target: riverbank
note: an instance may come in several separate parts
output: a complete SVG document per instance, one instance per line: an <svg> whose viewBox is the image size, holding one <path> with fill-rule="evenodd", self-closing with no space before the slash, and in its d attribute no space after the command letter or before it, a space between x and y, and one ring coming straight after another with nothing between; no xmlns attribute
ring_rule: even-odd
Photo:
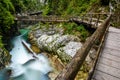
<svg viewBox="0 0 120 80"><path fill-rule="evenodd" d="M40 52L44 52L42 53L45 54L49 59L51 63L54 68L53 72L48 76L50 76L52 80L54 80L56 77L62 70L66 65L66 64L70 62L71 58L76 54L77 50L81 48L82 44L84 44L84 42L81 38L81 34L80 30L79 33L75 28L79 28L79 26L81 31L81 27L84 31L85 27L84 29L83 27L78 25L78 27L76 25L76 27L74 26L74 31L73 28L71 28L71 31L73 30L73 34L72 31L71 33L67 32L70 31L65 27L69 26L70 28L70 24L69 23L65 25L61 24L62 23L58 24L44 24L38 23L40 24L37 24L31 27L31 30L28 36L29 36L29 40L32 45L31 47L33 46L38 47L35 49L40 49ZM78 76L77 75L76 80L82 79L86 79L90 68L92 64L92 61L95 57L96 49L92 48L86 60L83 65L83 66L80 70ZM85 40L89 37L87 37L83 40Z"/></svg>

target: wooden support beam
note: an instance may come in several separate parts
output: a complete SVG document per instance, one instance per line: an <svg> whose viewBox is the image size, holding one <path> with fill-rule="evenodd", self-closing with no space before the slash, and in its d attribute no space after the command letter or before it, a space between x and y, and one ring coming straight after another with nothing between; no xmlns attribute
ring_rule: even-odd
<svg viewBox="0 0 120 80"><path fill-rule="evenodd" d="M104 34L106 29L108 26L110 21L111 15L105 20L106 21L102 24L101 24L93 34L85 43L82 47L83 48L80 48L70 62L70 63L67 64L67 65L63 70L56 78L55 80L74 80L74 79L76 76L80 68L85 60L85 59L88 54L88 53L90 50L95 41L102 35Z"/></svg>

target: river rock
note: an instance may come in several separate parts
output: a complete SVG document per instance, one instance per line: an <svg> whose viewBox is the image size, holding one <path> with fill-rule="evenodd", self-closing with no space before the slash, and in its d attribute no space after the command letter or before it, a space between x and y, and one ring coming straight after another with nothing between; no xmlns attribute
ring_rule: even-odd
<svg viewBox="0 0 120 80"><path fill-rule="evenodd" d="M42 35L42 36L38 38L37 42L40 49L50 51L57 53L57 54L60 58L61 59L66 62L67 60L68 62L71 58L81 46L82 44L79 42L69 42L72 41L79 41L79 38L75 37L77 36L69 35L65 35L56 34L52 35ZM64 46L66 47L63 47Z"/></svg>
<svg viewBox="0 0 120 80"><path fill-rule="evenodd" d="M39 37L37 41L39 48L44 49L50 51L56 52L59 47L60 49L60 47L65 45L70 41L76 41L74 40L78 41L79 38L69 35L63 35L61 36L60 34L56 34L54 35L49 35L51 36L47 35L43 35L40 37Z"/></svg>
<svg viewBox="0 0 120 80"><path fill-rule="evenodd" d="M65 53L73 57L76 53L78 50L79 49L81 48L82 44L79 42L74 42L73 41L69 42L64 48L63 46L63 51L64 49Z"/></svg>
<svg viewBox="0 0 120 80"><path fill-rule="evenodd" d="M30 48L36 53L38 54L42 51L35 45L31 45Z"/></svg>
<svg viewBox="0 0 120 80"><path fill-rule="evenodd" d="M91 66L92 68L93 62L95 60L97 53L96 55L97 51L93 48L89 51L89 54L87 56L85 61L86 61L90 68Z"/></svg>
<svg viewBox="0 0 120 80"><path fill-rule="evenodd" d="M81 48L82 44L79 42L69 41L71 42L67 43L64 47L58 49L57 52L59 56L62 60L67 60L68 61L75 55L77 51Z"/></svg>
<svg viewBox="0 0 120 80"><path fill-rule="evenodd" d="M36 42L38 38L40 38L42 35L47 35L50 36L50 35L59 34L59 35L62 35L64 33L64 29L63 28L53 27L54 26L46 27L46 26L42 26L42 27L40 25L35 26L35 27L38 27L34 29L33 29L29 32L28 37L29 37L29 40L31 42L31 44L34 44L37 45L37 43ZM33 27L34 27L34 26Z"/></svg>
<svg viewBox="0 0 120 80"><path fill-rule="evenodd" d="M4 68L5 66L5 65L9 64L11 56L7 50L0 48L0 69Z"/></svg>

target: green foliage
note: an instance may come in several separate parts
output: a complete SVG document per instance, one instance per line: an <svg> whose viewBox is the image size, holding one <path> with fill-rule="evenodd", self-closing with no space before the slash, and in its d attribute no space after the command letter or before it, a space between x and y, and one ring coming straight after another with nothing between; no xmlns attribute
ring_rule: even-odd
<svg viewBox="0 0 120 80"><path fill-rule="evenodd" d="M4 0L0 1L0 6L5 7L3 8L7 8L5 9L9 11L14 11L14 7L10 1L11 0Z"/></svg>
<svg viewBox="0 0 120 80"><path fill-rule="evenodd" d="M0 13L1 11L0 16L0 47L3 47L3 41L2 43L3 38L8 37L7 34L8 36L8 32L10 32L10 28L12 27L10 27L14 22L14 16L13 18L12 13L14 13L14 7L10 1L11 0L0 0Z"/></svg>
<svg viewBox="0 0 120 80"><path fill-rule="evenodd" d="M81 26L77 26L76 31L79 31L80 32L80 36L82 41L85 41L86 39L90 34L88 31L88 30L85 29L83 25L79 25Z"/></svg>
<svg viewBox="0 0 120 80"><path fill-rule="evenodd" d="M44 16L48 15L51 11L48 5L44 7L46 8L43 10L43 14Z"/></svg>
<svg viewBox="0 0 120 80"><path fill-rule="evenodd" d="M0 36L0 48L2 48L4 46L2 42L2 36Z"/></svg>
<svg viewBox="0 0 120 80"><path fill-rule="evenodd" d="M24 3L23 4L25 7L26 12L34 12L42 10L42 9L46 7L44 7L45 4L39 1L42 1L40 0L20 0Z"/></svg>
<svg viewBox="0 0 120 80"><path fill-rule="evenodd" d="M78 25L75 23L64 23L63 26L64 29L65 27L65 34L72 34L76 35L76 33L78 37L81 37L79 38L83 41L85 41L88 36L90 36L90 32L86 29L85 28L83 25ZM80 36L78 36L78 35L79 35Z"/></svg>
<svg viewBox="0 0 120 80"><path fill-rule="evenodd" d="M43 3L40 2L40 0L11 0L12 3L15 8L15 12L17 13L28 12L33 12L41 10L43 7L44 9L43 5L44 7Z"/></svg>
<svg viewBox="0 0 120 80"><path fill-rule="evenodd" d="M53 13L59 15L66 15L64 16L69 15L73 15L71 16L76 15L81 15L79 14L85 12L90 9L90 6L96 2L98 1L94 0L47 0L47 3L49 3L45 6L49 6L47 9L49 8L52 12Z"/></svg>
<svg viewBox="0 0 120 80"><path fill-rule="evenodd" d="M78 24L72 23L64 23L63 26L65 29L65 33L68 34L73 34L73 31L77 25Z"/></svg>
<svg viewBox="0 0 120 80"><path fill-rule="evenodd" d="M0 26L1 24L0 28L0 32L4 33L3 34L7 32L7 30L11 29L10 28L10 25L14 23L14 18L11 13L10 11L14 11L14 9L11 2L8 0L2 0L4 1L0 1L0 13L1 11L0 16Z"/></svg>
<svg viewBox="0 0 120 80"><path fill-rule="evenodd" d="M21 13L24 9L25 11L25 7L22 0L11 0L12 3L15 9L16 14L17 13Z"/></svg>

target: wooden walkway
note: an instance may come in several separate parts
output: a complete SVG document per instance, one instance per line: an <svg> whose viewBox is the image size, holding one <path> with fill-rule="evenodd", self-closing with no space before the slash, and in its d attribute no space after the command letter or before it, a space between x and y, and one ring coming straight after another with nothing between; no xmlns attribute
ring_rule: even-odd
<svg viewBox="0 0 120 80"><path fill-rule="evenodd" d="M120 29L115 29L117 28L110 27L108 31L108 33L105 40L104 47L100 54L99 58L97 62L97 64L95 68L94 74L93 75L92 80L120 80Z"/></svg>

